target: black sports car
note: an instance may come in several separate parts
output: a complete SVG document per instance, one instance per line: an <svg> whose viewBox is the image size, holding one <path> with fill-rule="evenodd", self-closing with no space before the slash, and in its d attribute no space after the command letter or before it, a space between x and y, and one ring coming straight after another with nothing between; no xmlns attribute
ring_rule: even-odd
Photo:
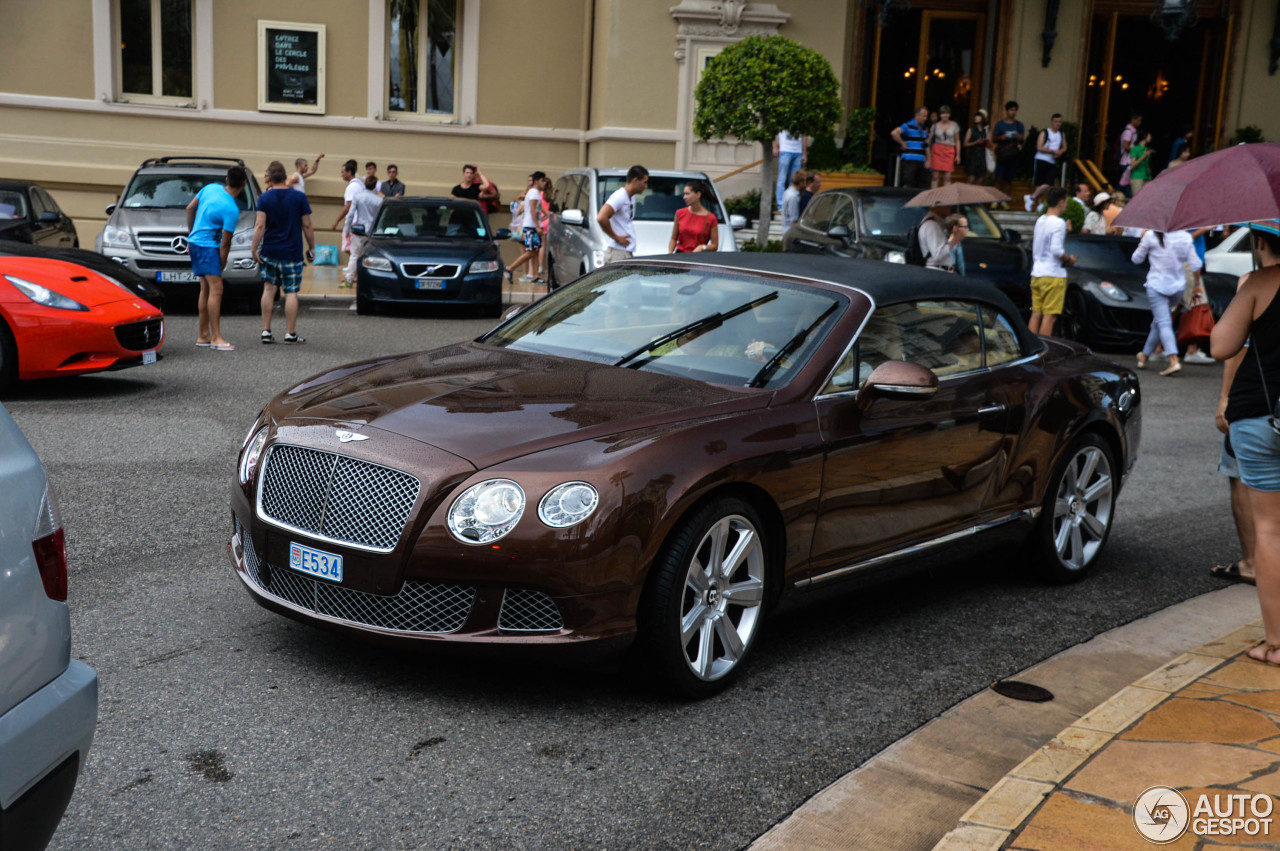
<svg viewBox="0 0 1280 851"><path fill-rule="evenodd" d="M48 258L78 264L114 281L145 300L163 313L165 306L164 293L154 284L118 262L95 252L77 248L36 245L7 240L0 240L0 258L11 256Z"/></svg>
<svg viewBox="0 0 1280 851"><path fill-rule="evenodd" d="M482 208L474 201L452 198L412 197L385 199L371 228L353 225L353 234L369 236L357 273L357 313L371 314L378 304L437 304L478 307L494 317L501 313L503 265L496 240L510 238L505 228L494 233Z"/></svg>
<svg viewBox="0 0 1280 851"><path fill-rule="evenodd" d="M783 251L905 262L908 233L927 213L927 208L904 206L920 190L907 188L878 187L833 189L818 194L809 203L799 222L783 235ZM1004 230L983 206L965 205L957 210L969 218L970 233L964 241L965 276L992 282L1025 313L1030 305L1029 272L1029 247L1017 232Z"/></svg>
<svg viewBox="0 0 1280 851"><path fill-rule="evenodd" d="M0 241L10 241L53 246L78 247L78 236L73 221L61 209L45 189L30 181L0 180Z"/></svg>
<svg viewBox="0 0 1280 851"><path fill-rule="evenodd" d="M1148 269L1147 264L1134 264L1131 258L1138 245L1138 239L1130 237L1067 234L1064 251L1077 257L1077 264L1068 268L1068 286L1062 314L1054 330L1055 335L1080 342L1102 351L1135 351L1143 345L1150 329L1151 314L1144 285ZM1234 295L1237 280L1231 275L1203 273L1202 282L1215 317L1220 316Z"/></svg>

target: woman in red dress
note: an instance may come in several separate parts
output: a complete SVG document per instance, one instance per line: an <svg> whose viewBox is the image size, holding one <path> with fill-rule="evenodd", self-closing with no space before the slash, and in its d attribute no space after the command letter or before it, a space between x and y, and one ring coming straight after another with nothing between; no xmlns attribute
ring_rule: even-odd
<svg viewBox="0 0 1280 851"><path fill-rule="evenodd" d="M708 185L700 180L691 180L685 186L683 196L686 207L676 211L673 229L668 248L669 253L687 253L718 250L718 222L715 213L703 206L703 198L710 199L714 198Z"/></svg>

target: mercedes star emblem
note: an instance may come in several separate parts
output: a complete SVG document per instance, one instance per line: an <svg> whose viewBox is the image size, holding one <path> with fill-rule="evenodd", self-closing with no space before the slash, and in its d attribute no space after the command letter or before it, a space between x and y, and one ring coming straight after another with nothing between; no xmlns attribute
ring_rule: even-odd
<svg viewBox="0 0 1280 851"><path fill-rule="evenodd" d="M188 237L180 235L173 238L170 244L175 253L182 254L188 254Z"/></svg>
<svg viewBox="0 0 1280 851"><path fill-rule="evenodd" d="M348 430L337 430L336 433L341 443L345 443L353 441L361 441L369 439L368 435L359 434Z"/></svg>

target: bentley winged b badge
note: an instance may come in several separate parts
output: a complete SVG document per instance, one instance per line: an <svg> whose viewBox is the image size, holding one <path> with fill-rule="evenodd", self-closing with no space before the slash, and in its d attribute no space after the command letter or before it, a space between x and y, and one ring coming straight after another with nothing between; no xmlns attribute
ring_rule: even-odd
<svg viewBox="0 0 1280 851"><path fill-rule="evenodd" d="M355 441L361 441L369 439L369 436L357 433L347 430L336 430L336 434L341 443L345 443Z"/></svg>

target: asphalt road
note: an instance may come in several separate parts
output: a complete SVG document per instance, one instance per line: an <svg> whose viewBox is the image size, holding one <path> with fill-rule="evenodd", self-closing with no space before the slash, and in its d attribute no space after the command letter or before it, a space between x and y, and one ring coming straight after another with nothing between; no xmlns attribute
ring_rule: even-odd
<svg viewBox="0 0 1280 851"><path fill-rule="evenodd" d="M1221 368L1189 366L1174 380L1144 373L1145 432L1140 462L1121 498L1107 554L1086 582L1065 588L1041 586L1007 555L956 564L892 584L813 600L770 621L746 673L727 693L697 704L654 696L627 671L599 671L446 659L388 651L291 622L255 606L234 577L225 552L231 526L227 504L239 443L265 400L292 382L342 362L473 338L491 324L484 320L366 317L312 305L299 323L305 346L260 346L254 317L231 316L223 329L241 349L228 355L194 347L194 317L170 317L165 359L160 364L112 374L25 386L4 402L41 456L60 497L68 532L74 653L99 670L102 697L97 738L53 848L618 849L743 847L809 797L897 739L988 684L1110 628L1219 586L1206 568L1237 553L1224 482L1214 471L1220 443L1211 421Z"/></svg>

